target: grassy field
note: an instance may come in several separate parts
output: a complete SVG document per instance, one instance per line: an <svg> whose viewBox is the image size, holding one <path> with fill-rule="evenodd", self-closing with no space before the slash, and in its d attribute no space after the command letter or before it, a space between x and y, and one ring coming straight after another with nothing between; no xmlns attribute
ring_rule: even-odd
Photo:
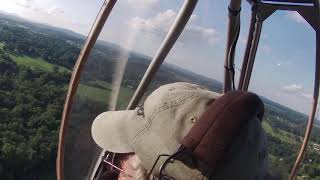
<svg viewBox="0 0 320 180"><path fill-rule="evenodd" d="M119 92L117 104L120 107L124 107L122 106L127 105L134 93L134 90L126 87L121 87ZM98 85L99 88L100 86L106 89L107 89L110 93L112 89L112 85L110 83L102 81L90 81L92 82L88 82L92 85Z"/></svg>
<svg viewBox="0 0 320 180"><path fill-rule="evenodd" d="M102 81L91 81L84 84L80 84L77 93L82 99L87 99L94 102L98 102L103 104L107 104L110 100L112 90L112 86L110 83ZM54 72L54 68L58 68L58 71L62 72L64 71L71 72L70 70L62 66L55 65L48 62L41 58L35 58L27 56L19 56L15 54L6 52L18 65L23 66L29 67L33 70L38 70L50 72ZM134 92L134 90L125 87L121 87L118 96L117 107L121 108L125 108L132 96ZM3 50L4 43L0 42L0 50ZM68 85L65 85L65 89L68 89Z"/></svg>
<svg viewBox="0 0 320 180"><path fill-rule="evenodd" d="M275 131L267 121L263 121L262 124L263 128L266 132L266 133L270 134L275 137L278 138L283 141L291 144L294 143L296 143L296 140L294 139L294 135L288 132L284 131L280 129L279 129Z"/></svg>
<svg viewBox="0 0 320 180"><path fill-rule="evenodd" d="M34 70L40 70L49 72L53 72L53 71L55 67L59 69L57 70L61 72L64 71L71 72L70 70L62 66L60 66L49 63L43 59L41 58L35 58L27 56L19 56L15 54L7 52L6 53L19 65L20 65L28 67ZM3 50L3 48L5 44L2 42L0 42L0 50Z"/></svg>
<svg viewBox="0 0 320 180"><path fill-rule="evenodd" d="M82 84L80 84L77 91L77 95L79 95L81 99L88 99L92 101L104 103L109 101L109 99L111 91L106 90L90 86Z"/></svg>
<svg viewBox="0 0 320 180"><path fill-rule="evenodd" d="M53 72L55 66L56 67L57 67L59 72L65 71L70 72L70 70L66 68L61 66L55 65L52 64L47 62L41 58L34 58L27 56L18 56L14 54L9 54L10 57L19 65L25 66L29 67L34 70L40 70L44 71ZM1 44L0 46L1 48Z"/></svg>
<svg viewBox="0 0 320 180"><path fill-rule="evenodd" d="M80 84L77 91L77 95L82 99L88 99L88 100L105 104L110 101L111 91L112 93L112 87L110 83L102 81L91 81L86 84ZM117 107L123 108L126 107L132 96L134 92L134 90L125 87L121 87L119 93L117 103Z"/></svg>

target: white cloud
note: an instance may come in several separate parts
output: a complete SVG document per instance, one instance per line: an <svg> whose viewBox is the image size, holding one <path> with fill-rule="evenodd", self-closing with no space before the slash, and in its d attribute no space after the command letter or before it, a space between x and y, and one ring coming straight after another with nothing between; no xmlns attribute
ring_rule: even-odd
<svg viewBox="0 0 320 180"><path fill-rule="evenodd" d="M17 4L15 5L25 8L31 8L29 7L33 6L33 0L23 0L15 3Z"/></svg>
<svg viewBox="0 0 320 180"><path fill-rule="evenodd" d="M177 15L176 12L170 9L162 13L157 14L156 16L148 19L142 19L144 18L136 17L132 18L130 23L134 28L142 30L149 32L155 33L156 32L163 32L168 30L175 19L176 15Z"/></svg>
<svg viewBox="0 0 320 180"><path fill-rule="evenodd" d="M128 0L128 3L132 6L138 8L149 8L154 6L160 2L160 0Z"/></svg>
<svg viewBox="0 0 320 180"><path fill-rule="evenodd" d="M197 23L198 20L199 22L199 16L195 14L192 14L189 20L190 23Z"/></svg>
<svg viewBox="0 0 320 180"><path fill-rule="evenodd" d="M63 14L64 12L62 9L57 7L58 6L52 6L54 7L50 7L47 11L48 14L50 15Z"/></svg>
<svg viewBox="0 0 320 180"><path fill-rule="evenodd" d="M288 58L284 56L285 57L274 57L274 58L276 61L275 66L277 67L288 66L292 64L291 62L292 61L286 60L290 58Z"/></svg>
<svg viewBox="0 0 320 180"><path fill-rule="evenodd" d="M173 23L176 17L177 17L177 13L174 10L170 9L163 12L158 13L156 16L144 19L145 18L136 17L132 18L130 22L130 25L137 29L142 30L148 33L151 33L157 35L165 35ZM184 35L181 41L185 41L189 40L193 41L198 39L205 40L210 44L214 44L215 42L219 40L217 29L204 27L200 25L199 24L199 17L196 15L192 15L189 22L184 31Z"/></svg>
<svg viewBox="0 0 320 180"><path fill-rule="evenodd" d="M298 23L304 24L308 25L308 24L304 18L298 13L294 11L287 11L286 16L288 18Z"/></svg>
<svg viewBox="0 0 320 180"><path fill-rule="evenodd" d="M269 98L274 101L296 110L300 112L307 113L309 114L312 97L312 93L310 93L310 89L307 88L300 84L292 84L290 85L284 86L279 88L267 87L259 89L260 93L264 96Z"/></svg>
<svg viewBox="0 0 320 180"><path fill-rule="evenodd" d="M203 27L205 26L200 25L199 20L200 22L200 19L198 15L193 14L190 19L190 21L187 25L184 32L186 33L186 36L194 37L195 39L200 37L203 40L208 40L206 41L210 44L214 44L220 40L219 33L215 28ZM193 38L192 40L194 40Z"/></svg>
<svg viewBox="0 0 320 180"><path fill-rule="evenodd" d="M12 2L11 5L15 6L16 9L14 13L19 15L25 18L32 15L29 13L37 13L33 15L39 18L42 18L38 16L51 15L55 15L62 14L65 12L61 8L54 5L48 5L44 7L41 7L39 1L38 2L34 0L19 0L21 1L14 0L18 2Z"/></svg>
<svg viewBox="0 0 320 180"><path fill-rule="evenodd" d="M311 100L313 96L313 94L309 93L302 93L301 95L306 98L306 99Z"/></svg>
<svg viewBox="0 0 320 180"><path fill-rule="evenodd" d="M311 104L313 98L313 94L311 93L310 89L305 89L302 85L292 84L293 85L284 86L281 88L281 92L279 93L282 100L283 101L287 103L285 104L289 107L297 106L293 108L295 108L299 111L301 112L302 111L306 113L308 113L310 105L310 102ZM318 102L319 104L320 102L320 98Z"/></svg>
<svg viewBox="0 0 320 180"><path fill-rule="evenodd" d="M203 27L198 25L191 25L186 27L186 31L185 32L191 36L197 36L195 37L196 39L199 34L202 39L207 39L208 43L213 44L219 40L218 33L216 29Z"/></svg>
<svg viewBox="0 0 320 180"><path fill-rule="evenodd" d="M290 85L281 87L281 90L288 93L302 93L303 89L303 86L301 85L294 84Z"/></svg>
<svg viewBox="0 0 320 180"><path fill-rule="evenodd" d="M23 10L27 10L31 11L36 12L40 10L37 6L34 0L23 0L19 1L15 3L16 7L21 8Z"/></svg>

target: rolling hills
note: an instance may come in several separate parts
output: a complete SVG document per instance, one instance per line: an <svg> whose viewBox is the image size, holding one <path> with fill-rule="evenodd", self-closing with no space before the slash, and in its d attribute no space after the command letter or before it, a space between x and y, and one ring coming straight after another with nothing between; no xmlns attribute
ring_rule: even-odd
<svg viewBox="0 0 320 180"><path fill-rule="evenodd" d="M123 62L127 64L125 69L118 99L118 109L124 109L128 103L139 83L150 62L151 58L142 54L128 51L118 45L103 41L99 41L94 48L85 67L72 112L67 141L67 158L66 167L69 179L80 179L86 176L94 157L92 157L97 148L92 141L90 134L90 126L95 116L103 111L107 110L111 94L113 80L118 73L116 67ZM84 37L71 31L30 22L5 15L0 15L0 47L2 55L8 55L21 68L19 74L12 73L10 77L13 82L23 82L18 87L22 89L29 85L24 82L37 84L35 87L27 87L28 91L34 90L35 98L42 92L41 84L45 84L48 89L60 88L58 93L66 92L68 80L77 56L84 41ZM270 163L271 172L280 178L286 179L294 160L305 129L307 116L261 96L265 104L266 110L263 126L268 136ZM164 64L154 78L146 94L164 84L182 81L196 83L216 92L221 92L222 88L221 82L169 64ZM310 179L315 178L320 174L320 164L319 151L314 148L320 143L320 128L315 128L311 139L310 148L303 164L300 176L308 175ZM33 123L39 124L39 133L49 128L56 132L60 126L57 122L51 124L49 120L42 124L47 117L42 119L33 117L31 113L28 119L21 109L21 113L11 118L25 125ZM20 103L28 103L29 96L23 96L23 90L15 102L2 102L1 111L18 111ZM24 132L25 127L13 124L12 133ZM46 154L51 159L46 159L51 165L55 163L52 159L55 155L54 149ZM49 105L45 104L42 115L52 111L53 104ZM64 95L59 95L60 101L55 103L61 105L57 108L61 114ZM0 153L10 151L4 148L4 142L8 143L5 138L0 141L1 149ZM38 151L31 158L32 151L30 151L30 166L34 165L31 160L37 159ZM16 173L22 174L30 171L18 168ZM55 78L55 82L49 83L45 76ZM9 103L13 105L8 110L4 110L4 105ZM0 120L0 124L7 128L7 122ZM48 175L54 177L54 169L48 169L52 173ZM17 159L12 158L13 169ZM3 79L8 80L7 74L3 74ZM42 101L52 101L43 97ZM309 172L310 167L314 169L313 173ZM11 141L19 142L18 138ZM36 108L34 113L40 112ZM73 163L74 159L79 163ZM36 176L38 172L32 172ZM55 115L60 115L57 111ZM28 165L28 160L24 160ZM51 94L54 98L55 93Z"/></svg>

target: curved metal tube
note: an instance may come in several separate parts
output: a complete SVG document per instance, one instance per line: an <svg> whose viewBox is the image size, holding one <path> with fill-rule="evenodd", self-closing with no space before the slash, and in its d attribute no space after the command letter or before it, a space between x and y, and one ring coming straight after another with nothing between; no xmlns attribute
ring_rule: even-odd
<svg viewBox="0 0 320 180"><path fill-rule="evenodd" d="M229 6L228 5L229 11L228 30L227 37L227 41L225 59L224 67L225 65L224 78L223 91L224 93L230 91L232 88L233 78L230 72L230 67L231 65L233 69L234 59L234 53L236 49L237 48L233 48L233 43L237 37L239 32L240 15L240 13L234 15L229 12L239 12L241 9L241 0L231 0Z"/></svg>
<svg viewBox="0 0 320 180"><path fill-rule="evenodd" d="M75 64L73 72L70 80L69 87L64 107L61 122L59 137L58 151L57 154L56 166L57 180L64 180L64 163L65 141L65 137L73 102L77 89L84 66L87 59L107 19L117 0L109 0L108 2L104 2L95 22L90 31L87 39L81 51Z"/></svg>
<svg viewBox="0 0 320 180"><path fill-rule="evenodd" d="M128 109L135 109L143 95L155 74L160 67L166 57L175 43L191 16L196 5L198 1L199 0L185 0L185 1L178 15L168 33L164 40L153 59L145 73L140 83L127 108Z"/></svg>
<svg viewBox="0 0 320 180"><path fill-rule="evenodd" d="M313 96L312 109L310 114L303 142L301 146L301 148L298 155L293 168L292 169L289 179L289 180L293 180L295 177L299 169L299 166L302 160L306 150L307 146L311 133L314 121L318 102L319 90L320 67L320 32L317 31L316 38L316 61L315 74L314 89Z"/></svg>

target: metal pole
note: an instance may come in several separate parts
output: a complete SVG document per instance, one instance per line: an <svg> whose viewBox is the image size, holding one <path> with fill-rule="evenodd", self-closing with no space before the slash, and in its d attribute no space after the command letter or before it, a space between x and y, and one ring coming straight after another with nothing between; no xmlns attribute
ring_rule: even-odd
<svg viewBox="0 0 320 180"><path fill-rule="evenodd" d="M183 5L175 21L157 52L144 75L138 87L127 108L128 109L134 109L138 104L143 95L155 74L161 65L173 46L190 18L196 5L198 1L199 0L186 0Z"/></svg>
<svg viewBox="0 0 320 180"><path fill-rule="evenodd" d="M232 75L231 75L230 71L233 67L234 62L234 58L235 48L233 48L233 43L237 37L239 32L240 15L241 5L242 0L231 0L228 8L229 10L228 29L227 38L227 42L225 54L225 61L224 65L225 69L224 74L224 82L223 91L224 93L230 91L232 87L233 79Z"/></svg>
<svg viewBox="0 0 320 180"><path fill-rule="evenodd" d="M99 13L95 22L90 31L86 41L79 55L77 60L70 80L69 87L64 107L62 117L59 135L58 151L57 154L56 166L57 180L64 180L64 163L65 141L65 137L67 128L69 121L70 114L72 107L72 105L80 79L85 63L105 23L117 0L109 0L108 2L104 2Z"/></svg>
<svg viewBox="0 0 320 180"><path fill-rule="evenodd" d="M256 18L257 13L256 9L257 10L256 4L254 4L252 5L251 14L250 27L247 42L244 57L239 80L238 89L241 90L243 89L243 85L245 74L247 67L249 57L251 48L252 47L252 43L255 30Z"/></svg>
<svg viewBox="0 0 320 180"><path fill-rule="evenodd" d="M261 21L257 21L255 27L255 29L253 39L252 46L250 50L250 53L247 66L245 73L243 85L242 90L243 90L247 91L248 89L249 84L255 59L258 46L260 38L263 22Z"/></svg>

